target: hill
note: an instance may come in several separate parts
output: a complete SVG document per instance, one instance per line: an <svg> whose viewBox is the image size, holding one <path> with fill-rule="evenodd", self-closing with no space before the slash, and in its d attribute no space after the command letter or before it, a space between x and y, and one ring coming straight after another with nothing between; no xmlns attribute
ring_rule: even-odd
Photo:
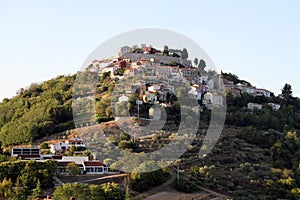
<svg viewBox="0 0 300 200"><path fill-rule="evenodd" d="M297 199L300 191L300 170L299 166L300 154L299 124L300 118L300 102L298 98L292 96L292 87L286 83L282 90L282 94L276 97L255 96L242 92L236 96L230 93L226 94L228 107L225 127L222 136L211 154L201 161L193 159L197 153L202 143L201 134L194 141L189 147L189 151L180 158L181 180L173 186L180 190L191 192L193 187L184 187L193 183L233 197L237 199L274 198L286 198ZM0 106L0 140L4 146L23 144L30 144L39 139L46 140L51 135L75 128L72 113L72 93L76 75L60 76L39 84L32 84L28 88L19 90L17 96L10 99L4 99ZM95 96L96 111L95 120L100 123L112 120L111 99L115 82L108 73L103 73L98 80ZM124 148L137 152L147 152L160 147L169 142L172 134L168 131L175 127L164 126L165 134L163 134L137 140L132 144L116 140L115 143L126 144ZM197 132L205 133L209 124L210 110L204 107L201 116L201 126ZM224 82L234 82L234 84L242 84L250 87L251 83L241 80L237 76L230 73L223 73ZM174 120L176 125L178 105L174 104L171 108L166 108L169 120ZM120 138L121 131L113 127L113 121L102 125L109 129L105 130L109 133L113 132L119 136L109 138ZM139 94L132 94L129 100L129 109L132 113L136 113L136 107L135 100ZM150 105L146 104L141 106L140 113L141 117L147 117ZM251 109L247 107L248 103L254 103L262 106L261 109ZM279 104L281 109L273 110L269 103ZM83 85L81 89L85 90L88 85Z"/></svg>

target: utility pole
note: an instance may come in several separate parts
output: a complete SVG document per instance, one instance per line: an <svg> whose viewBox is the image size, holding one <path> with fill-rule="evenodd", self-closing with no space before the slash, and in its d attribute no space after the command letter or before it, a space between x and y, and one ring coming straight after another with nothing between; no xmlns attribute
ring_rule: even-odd
<svg viewBox="0 0 300 200"><path fill-rule="evenodd" d="M180 174L179 173L179 162L177 165L177 182L179 183Z"/></svg>
<svg viewBox="0 0 300 200"><path fill-rule="evenodd" d="M136 100L136 103L138 107L138 119L139 117L139 106L144 103L142 102L144 101L138 100Z"/></svg>
<svg viewBox="0 0 300 200"><path fill-rule="evenodd" d="M138 105L138 119L139 117L139 103Z"/></svg>

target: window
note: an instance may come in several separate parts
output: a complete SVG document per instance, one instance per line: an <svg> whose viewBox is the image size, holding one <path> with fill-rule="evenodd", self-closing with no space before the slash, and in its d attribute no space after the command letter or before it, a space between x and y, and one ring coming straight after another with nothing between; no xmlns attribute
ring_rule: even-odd
<svg viewBox="0 0 300 200"><path fill-rule="evenodd" d="M103 168L101 167L96 167L95 170L95 172L103 172Z"/></svg>

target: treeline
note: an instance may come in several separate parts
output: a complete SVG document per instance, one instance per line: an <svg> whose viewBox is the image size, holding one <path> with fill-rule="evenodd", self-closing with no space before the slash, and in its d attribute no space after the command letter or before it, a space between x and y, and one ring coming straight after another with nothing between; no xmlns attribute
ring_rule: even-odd
<svg viewBox="0 0 300 200"><path fill-rule="evenodd" d="M17 161L13 162L5 162L0 164L0 197L9 198L13 200L38 199L42 194L42 189L48 189L54 186L52 177L53 178L56 169L56 165L54 161L41 162L31 161Z"/></svg>
<svg viewBox="0 0 300 200"><path fill-rule="evenodd" d="M75 127L72 120L72 86L75 79L75 75L71 76L60 76L56 78L40 84L33 84L27 89L20 89L15 97L10 99L4 99L0 106L0 140L4 146L26 143L30 143L34 140L55 132L58 132Z"/></svg>
<svg viewBox="0 0 300 200"><path fill-rule="evenodd" d="M290 87L286 84L282 90L282 94L276 97L269 98L264 96L252 96L246 93L242 94L241 97L235 97L230 94L227 95L227 111L226 124L230 126L245 127L250 125L262 130L274 129L279 131L283 131L285 129L291 129L295 128L300 129L300 117L299 113L300 107L300 102L299 98L292 97L291 87L289 91L285 91L285 87ZM247 105L249 102L261 104L264 106L261 110L251 110L247 109ZM273 110L271 106L267 103L273 103L280 104L281 108L277 111ZM287 93L291 93L288 96Z"/></svg>
<svg viewBox="0 0 300 200"><path fill-rule="evenodd" d="M110 78L110 73L105 73L100 78L96 73L88 72L81 72L70 76L61 76L39 84L32 84L26 89L21 88L18 92L16 96L10 99L3 99L2 103L0 103L0 140L4 146L23 144L29 144L33 141L51 134L61 132L75 128L73 118L72 103L72 99L86 97L90 94L90 83L92 80L95 84L95 95L96 107L95 120L99 122L104 121L108 121L112 119L111 108L111 97L114 83ZM75 97L74 92L75 79L77 88L75 88ZM83 104L82 110L84 110L84 106Z"/></svg>
<svg viewBox="0 0 300 200"><path fill-rule="evenodd" d="M61 186L56 187L56 188L53 194L53 199L56 200L69 200L71 196L72 197L83 200L124 200L125 198L125 191L121 189L121 187L116 183L112 183L108 182L100 185L95 185L83 183L81 183L65 184Z"/></svg>

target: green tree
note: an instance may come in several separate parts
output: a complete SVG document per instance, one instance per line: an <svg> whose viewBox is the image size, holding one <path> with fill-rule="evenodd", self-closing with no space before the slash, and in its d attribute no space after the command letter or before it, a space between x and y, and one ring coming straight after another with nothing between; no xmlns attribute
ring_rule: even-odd
<svg viewBox="0 0 300 200"><path fill-rule="evenodd" d="M101 187L102 186L95 185L91 185L84 183L75 183L71 184L69 183L61 186L56 187L56 188L53 194L53 199L56 200L70 200L71 195L77 199L84 200L103 200L105 199L105 195Z"/></svg>
<svg viewBox="0 0 300 200"><path fill-rule="evenodd" d="M120 134L120 140L125 140L129 141L131 138L131 136L130 135L123 132Z"/></svg>
<svg viewBox="0 0 300 200"><path fill-rule="evenodd" d="M204 70L206 66L206 63L202 58L199 63L198 67L201 71L205 71Z"/></svg>
<svg viewBox="0 0 300 200"><path fill-rule="evenodd" d="M292 97L292 93L293 95L292 91L292 87L291 85L286 83L282 89L281 97L285 100L287 101L291 99Z"/></svg>
<svg viewBox="0 0 300 200"><path fill-rule="evenodd" d="M132 189L139 192L143 192L147 190L152 187L160 185L165 182L169 177L169 173L165 170L163 169L155 170L160 167L153 161L148 161L143 163L132 171L130 183Z"/></svg>
<svg viewBox="0 0 300 200"><path fill-rule="evenodd" d="M11 199L14 200L26 200L26 193L24 187L23 188L20 182L20 179L18 178L16 183L15 186L16 187L13 187L12 195Z"/></svg>
<svg viewBox="0 0 300 200"><path fill-rule="evenodd" d="M198 60L199 62L198 58L194 58L194 66L197 66L198 64Z"/></svg>
<svg viewBox="0 0 300 200"><path fill-rule="evenodd" d="M13 185L11 179L8 179L4 178L2 182L0 184L0 197L2 197L6 198L11 197L12 191L12 187Z"/></svg>
<svg viewBox="0 0 300 200"><path fill-rule="evenodd" d="M168 57L169 53L169 49L167 45L164 46L163 55L167 55Z"/></svg>
<svg viewBox="0 0 300 200"><path fill-rule="evenodd" d="M38 178L38 181L35 189L32 190L32 197L31 195L32 200L38 200L42 198L42 192L40 180Z"/></svg>
<svg viewBox="0 0 300 200"><path fill-rule="evenodd" d="M69 155L72 156L73 156L75 151L76 151L76 149L75 145L72 145L69 150Z"/></svg>
<svg viewBox="0 0 300 200"><path fill-rule="evenodd" d="M69 175L74 175L72 176L79 175L80 173L80 169L75 162L71 162L73 163L69 163L67 166L66 171L69 172Z"/></svg>
<svg viewBox="0 0 300 200"><path fill-rule="evenodd" d="M189 55L188 56L188 52L186 48L183 48L182 53L182 57L183 59L187 59Z"/></svg>
<svg viewBox="0 0 300 200"><path fill-rule="evenodd" d="M40 148L43 149L48 149L49 147L47 142L43 142L42 144L41 142Z"/></svg>
<svg viewBox="0 0 300 200"><path fill-rule="evenodd" d="M105 183L101 185L101 187L103 190L105 194L105 199L108 200L124 200L125 196L125 193L120 187L117 183L111 182L107 182L109 183Z"/></svg>

